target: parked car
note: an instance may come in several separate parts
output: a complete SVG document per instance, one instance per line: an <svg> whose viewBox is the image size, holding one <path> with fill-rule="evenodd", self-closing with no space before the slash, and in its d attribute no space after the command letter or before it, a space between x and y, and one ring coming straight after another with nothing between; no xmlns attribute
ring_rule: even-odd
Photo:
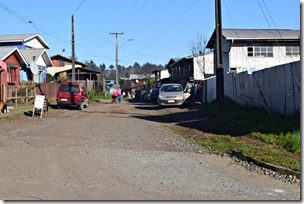
<svg viewBox="0 0 304 204"><path fill-rule="evenodd" d="M89 99L88 94L84 85L78 82L62 82L59 86L57 96L57 104L59 108L61 108L71 106L76 106L81 110L88 107L89 106L88 97Z"/></svg>
<svg viewBox="0 0 304 204"><path fill-rule="evenodd" d="M184 104L185 100L185 98L183 88L180 84L175 83L172 83L168 84L164 84L160 87L159 91L158 104L160 107L163 106L182 105Z"/></svg>
<svg viewBox="0 0 304 204"><path fill-rule="evenodd" d="M151 88L148 94L147 100L148 100L149 103L150 101L153 102L157 102L159 93L159 88Z"/></svg>

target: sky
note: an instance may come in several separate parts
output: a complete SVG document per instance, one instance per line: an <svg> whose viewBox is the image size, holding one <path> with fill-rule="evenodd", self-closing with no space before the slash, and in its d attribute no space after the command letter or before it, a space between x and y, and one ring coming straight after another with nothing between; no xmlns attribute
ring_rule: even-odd
<svg viewBox="0 0 304 204"><path fill-rule="evenodd" d="M208 41L215 28L215 0L60 0L0 0L0 19L1 27L0 34L20 34L39 33L50 47L47 51L50 56L63 53L67 57L72 56L71 33L71 19L74 14L75 53L78 60L83 62L93 60L97 66L104 63L108 67L115 64L116 49L115 36L109 33L123 33L118 36L118 56L119 64L126 67L131 66L136 62L140 64L149 63L160 65L165 65L172 58L178 58L191 55L190 43L198 41L199 36ZM222 14L222 28L249 29L300 29L300 0L221 0Z"/></svg>

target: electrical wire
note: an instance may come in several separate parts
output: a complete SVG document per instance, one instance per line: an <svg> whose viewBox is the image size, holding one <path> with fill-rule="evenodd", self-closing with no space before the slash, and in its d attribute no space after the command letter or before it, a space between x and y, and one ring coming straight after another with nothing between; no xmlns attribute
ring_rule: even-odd
<svg viewBox="0 0 304 204"><path fill-rule="evenodd" d="M82 0L82 1L76 9L73 14L74 16L76 13L80 8L86 0Z"/></svg>

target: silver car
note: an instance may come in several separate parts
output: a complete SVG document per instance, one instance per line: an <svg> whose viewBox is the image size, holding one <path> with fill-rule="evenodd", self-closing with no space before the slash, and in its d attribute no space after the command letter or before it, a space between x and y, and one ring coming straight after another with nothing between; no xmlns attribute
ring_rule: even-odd
<svg viewBox="0 0 304 204"><path fill-rule="evenodd" d="M169 84L164 84L160 87L159 91L158 104L160 107L163 106L181 105L184 103L185 99L183 88L180 84L175 83L171 83Z"/></svg>

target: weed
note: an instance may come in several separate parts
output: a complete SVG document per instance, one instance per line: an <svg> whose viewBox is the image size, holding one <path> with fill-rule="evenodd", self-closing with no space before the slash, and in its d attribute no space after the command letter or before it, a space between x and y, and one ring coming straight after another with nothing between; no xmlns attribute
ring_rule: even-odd
<svg viewBox="0 0 304 204"><path fill-rule="evenodd" d="M204 119L203 123L191 124L187 123L187 127L180 127L188 130L180 130L184 136L189 137L196 135L193 139L199 144L208 148L213 152L224 153L230 154L234 150L239 150L246 156L252 157L258 161L267 162L276 165L285 167L296 171L300 171L300 153L301 149L300 128L300 119L299 114L287 117L272 112L273 120L270 119L267 113L257 109L240 106L229 100L225 99L224 104L224 109L220 111L216 103L203 106L202 111L197 113Z"/></svg>

